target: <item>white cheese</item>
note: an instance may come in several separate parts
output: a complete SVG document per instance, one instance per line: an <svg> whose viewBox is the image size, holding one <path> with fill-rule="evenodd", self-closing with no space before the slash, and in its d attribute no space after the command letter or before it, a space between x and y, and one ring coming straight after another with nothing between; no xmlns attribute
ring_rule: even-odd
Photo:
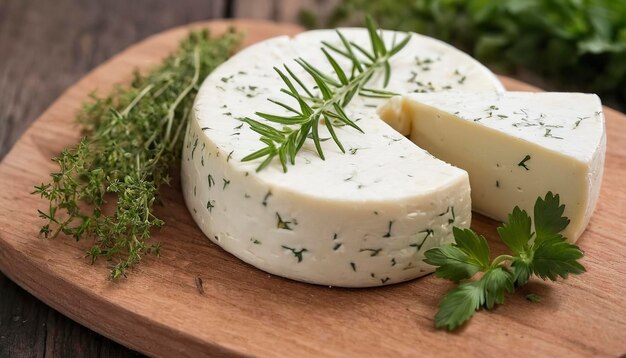
<svg viewBox="0 0 626 358"><path fill-rule="evenodd" d="M565 214L571 221L564 234L571 241L576 241L587 225L597 201L602 178L606 141L602 106L597 95L575 93L481 92L469 93L415 94L394 98L381 107L379 115L403 135L409 135L412 141L438 158L467 171L470 179L473 210L503 222L516 204L532 214L535 200L549 191L560 195L561 203L565 205Z"/></svg>
<svg viewBox="0 0 626 358"><path fill-rule="evenodd" d="M400 282L432 272L432 267L422 262L427 249L452 241L452 226L469 227L471 219L470 187L467 173L433 157L379 119L376 108L386 100L355 97L346 110L350 118L356 119L364 134L346 126L335 130L347 151L343 155L331 140L321 142L327 160L321 160L314 151L312 141L306 143L287 173L283 172L277 160L264 170L256 172L259 161L241 162L242 158L262 147L259 136L239 119L258 111L277 114L287 114L266 99L271 98L294 104L280 89L285 86L271 67L286 63L313 88L312 80L291 60L300 56L331 74L331 69L319 49L322 39L339 46L340 42L334 31L322 30L303 33L293 38L279 37L252 46L240 52L213 72L204 82L197 97L191 122L187 132L182 162L182 186L187 206L201 229L214 243L248 263L273 274L317 284L358 287L375 286ZM391 60L392 74L387 90L399 93L457 90L503 91L501 84L486 68L465 54L442 42L412 33L410 43ZM340 29L347 37L364 47L369 48L368 34L365 29ZM382 75L372 79L369 87L382 89ZM390 44L395 32L385 31L384 38ZM319 135L324 138L331 137L323 127ZM350 64L342 60L341 65L348 69Z"/></svg>

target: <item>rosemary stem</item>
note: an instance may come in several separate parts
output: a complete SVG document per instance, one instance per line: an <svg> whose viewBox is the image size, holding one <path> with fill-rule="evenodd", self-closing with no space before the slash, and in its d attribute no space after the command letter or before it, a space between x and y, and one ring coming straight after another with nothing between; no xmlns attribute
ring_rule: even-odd
<svg viewBox="0 0 626 358"><path fill-rule="evenodd" d="M334 104L341 103L347 94L356 89L359 90L363 87L369 78L374 74L376 70L384 64L390 57L385 56L378 59L370 66L358 75L347 85L339 88L331 99L324 101L321 106L316 108L314 112L311 116L311 120L317 120L323 112L327 111L333 108Z"/></svg>

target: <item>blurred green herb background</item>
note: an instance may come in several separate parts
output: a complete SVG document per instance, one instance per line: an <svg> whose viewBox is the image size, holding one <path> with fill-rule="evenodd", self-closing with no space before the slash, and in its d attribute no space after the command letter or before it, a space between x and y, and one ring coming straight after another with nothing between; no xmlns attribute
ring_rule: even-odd
<svg viewBox="0 0 626 358"><path fill-rule="evenodd" d="M342 0L327 19L321 19L309 11L300 12L301 23L309 28L363 25L364 14L371 14L383 28L412 31L438 38L454 45L469 53L498 73L512 75L550 90L591 92L599 94L605 104L621 110L626 109L626 0L376 0Z"/></svg>

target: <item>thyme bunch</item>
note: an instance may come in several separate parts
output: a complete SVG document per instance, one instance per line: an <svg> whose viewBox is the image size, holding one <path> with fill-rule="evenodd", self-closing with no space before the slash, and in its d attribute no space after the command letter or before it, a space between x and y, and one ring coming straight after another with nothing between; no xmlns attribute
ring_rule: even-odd
<svg viewBox="0 0 626 358"><path fill-rule="evenodd" d="M192 32L180 44L179 49L165 60L161 65L145 75L136 72L130 87L118 87L113 93L105 97L92 96L92 101L85 105L77 119L84 129L85 136L76 147L64 149L53 161L58 164L59 170L51 174L51 182L35 187L34 193L49 201L48 209L38 211L40 217L48 222L39 231L46 237L55 237L62 233L77 240L91 239L95 242L85 255L93 262L102 257L111 262L111 278L115 279L125 275L127 269L140 261L143 255L150 254L160 255L160 244L149 241L151 229L160 227L165 223L154 214L153 207L158 200L158 187L170 182L169 169L180 159L185 128L200 82L218 65L226 60L239 42L240 36L231 30L219 37L211 37L206 30ZM113 204L113 209L105 208L106 203Z"/></svg>

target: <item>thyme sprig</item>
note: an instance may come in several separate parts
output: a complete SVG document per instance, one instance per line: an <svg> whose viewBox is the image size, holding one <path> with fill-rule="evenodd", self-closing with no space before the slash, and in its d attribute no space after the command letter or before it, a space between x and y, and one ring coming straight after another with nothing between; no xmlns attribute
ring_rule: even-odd
<svg viewBox="0 0 626 358"><path fill-rule="evenodd" d="M258 112L254 113L259 117L270 122L284 125L283 129L277 129L272 126L248 117L244 119L251 129L261 135L260 139L266 146L243 158L242 162L265 158L257 168L257 172L263 169L277 156L281 164L283 171L287 173L287 162L294 166L296 156L308 138L313 140L317 152L321 160L325 159L319 133L320 121L324 124L337 147L345 154L345 150L333 127L349 126L361 132L361 128L345 113L344 109L355 95L378 98L387 98L396 94L394 92L365 87L377 71L383 70L385 88L389 84L391 73L390 59L405 47L411 37L408 33L397 45L394 40L389 49L385 43L381 33L372 19L368 17L366 23L371 45L371 52L349 40L340 31L336 31L343 48L324 42L321 50L334 72L334 76L323 72L302 58L294 60L314 81L318 93L314 93L286 64L283 68L273 67L286 86L281 91L296 100L299 110L285 103L272 99L267 99L290 112L291 116L280 115ZM352 63L349 76L330 52L347 58ZM362 54L361 59L356 53ZM295 129L289 126L298 126Z"/></svg>
<svg viewBox="0 0 626 358"><path fill-rule="evenodd" d="M39 216L48 221L40 230L45 237L54 237L62 233L78 240L93 239L94 243L87 253L93 263L102 256L111 262L111 278L123 276L128 268L140 261L143 254L160 254L160 244L149 242L151 230L163 226L163 221L154 215L153 206L158 200L158 188L170 182L170 167L181 158L183 135L199 84L215 67L226 60L239 42L240 35L230 31L219 37L210 37L206 30L191 33L180 45L179 50L166 59L163 64L146 75L136 74L130 87L118 89L105 98L94 97L92 102L85 105L78 118L85 131L85 136L76 147L64 149L59 157L53 159L59 166L58 172L52 173L50 183L36 186L34 193L50 201L47 210L39 210ZM105 206L107 202L113 203L112 213Z"/></svg>

